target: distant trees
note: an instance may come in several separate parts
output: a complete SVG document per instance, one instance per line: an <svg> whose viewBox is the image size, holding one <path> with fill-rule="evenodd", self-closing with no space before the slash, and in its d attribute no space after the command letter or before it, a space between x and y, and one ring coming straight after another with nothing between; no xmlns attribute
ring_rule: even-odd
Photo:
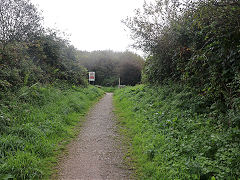
<svg viewBox="0 0 240 180"><path fill-rule="evenodd" d="M129 85L133 86L139 83L140 83L141 79L141 68L143 67L141 67L137 64L130 62L123 62L125 63L120 63L118 71L119 71L119 75L121 76L119 76L121 79L121 84L125 85Z"/></svg>
<svg viewBox="0 0 240 180"><path fill-rule="evenodd" d="M121 83L124 85L129 85L133 86L141 82L141 75L144 62L142 58L139 56L133 53L129 52L125 51L127 52L121 53L120 58L120 60L117 68L118 74L121 79Z"/></svg>
<svg viewBox="0 0 240 180"><path fill-rule="evenodd" d="M106 86L114 86L118 84L118 81L120 77L121 79L121 83L125 85L134 85L140 82L141 82L141 71L143 66L144 60L139 56L133 53L127 51L125 52L102 51L95 51L91 52L79 52L79 60L78 58L79 63L85 67L90 71L95 71L96 73L96 79L95 84Z"/></svg>

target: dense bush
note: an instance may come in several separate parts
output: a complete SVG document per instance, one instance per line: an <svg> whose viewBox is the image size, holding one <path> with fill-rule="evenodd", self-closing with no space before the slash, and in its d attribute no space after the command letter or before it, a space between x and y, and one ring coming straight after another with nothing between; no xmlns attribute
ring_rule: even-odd
<svg viewBox="0 0 240 180"><path fill-rule="evenodd" d="M12 42L5 45L0 45L0 78L1 76L0 86L1 90L5 90L10 88L15 89L20 87L24 85L31 85L37 82L46 83L53 82L56 80L63 80L76 85L87 85L87 70L78 64L76 58L76 51L73 47L69 45L62 39L58 38L51 34L52 35L43 35L39 37L33 42Z"/></svg>
<svg viewBox="0 0 240 180"><path fill-rule="evenodd" d="M223 106L222 110L224 109L233 107L233 101L239 97L239 91L240 83L239 79L240 71L240 55L239 50L240 40L239 25L240 21L239 17L240 13L240 5L238 1L237 3L223 1L215 2L210 1L210 2L199 3L195 9L189 12L187 11L181 20L178 21L177 23L180 28L175 32L184 31L189 38L185 44L185 48L177 60L178 70L180 70L182 79L187 81L188 84L197 88L200 92L209 96L209 98ZM190 21L194 22L190 27L189 24ZM184 44L181 43L182 47Z"/></svg>
<svg viewBox="0 0 240 180"><path fill-rule="evenodd" d="M210 106L214 109L222 112L239 107L239 103L240 73L240 35L239 31L240 17L240 5L239 1L212 0L196 1L188 1L186 4L181 1L165 1L157 0L156 3L149 4L145 3L143 11L138 10L135 17L127 19L125 23L132 31L137 47L141 48L150 54L146 61L143 72L143 80L145 83L160 84L164 84L169 81L181 82L191 87L200 94L209 98L208 104L205 106ZM240 122L232 122L228 121L228 126L236 126Z"/></svg>
<svg viewBox="0 0 240 180"><path fill-rule="evenodd" d="M33 59L34 63L41 67L45 74L45 80L52 82L58 79L61 80L65 80L72 84L79 85L86 85L87 81L86 77L87 75L87 70L78 64L77 59L77 50L72 46L68 42L68 41L58 37L54 32L50 32L46 34L36 39L36 40L28 49L29 56Z"/></svg>
<svg viewBox="0 0 240 180"><path fill-rule="evenodd" d="M78 64L77 59L77 50L68 43L68 41L61 38L57 35L56 31L44 29L41 24L42 17L35 6L28 0L12 1L14 0L8 0L1 3L0 12L2 17L0 20L0 91L15 90L25 85L29 85L30 86L37 82L46 83L53 82L56 80L63 80L76 85L87 85L87 70ZM11 25L15 22L16 26Z"/></svg>

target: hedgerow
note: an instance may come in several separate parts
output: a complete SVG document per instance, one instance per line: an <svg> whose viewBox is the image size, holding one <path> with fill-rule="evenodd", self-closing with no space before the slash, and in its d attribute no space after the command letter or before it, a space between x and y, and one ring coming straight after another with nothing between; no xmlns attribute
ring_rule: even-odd
<svg viewBox="0 0 240 180"><path fill-rule="evenodd" d="M137 10L134 17L128 18L125 22L132 32L133 38L136 42L135 45L145 51L149 54L143 72L143 82L147 84L165 84L169 81L180 82L209 98L209 100L206 106L220 112L226 112L230 109L235 109L239 107L240 69L240 35L239 31L240 17L240 1L212 0L189 1L185 2L177 0L164 1L160 0L156 0L156 2L150 3L145 3L142 10ZM240 121L236 119L226 122L226 126L240 127Z"/></svg>

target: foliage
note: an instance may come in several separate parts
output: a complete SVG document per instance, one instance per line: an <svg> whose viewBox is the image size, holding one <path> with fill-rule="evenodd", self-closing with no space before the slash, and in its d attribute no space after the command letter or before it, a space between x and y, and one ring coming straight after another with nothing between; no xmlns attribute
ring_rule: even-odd
<svg viewBox="0 0 240 180"><path fill-rule="evenodd" d="M0 13L1 14L0 21L0 91L16 90L23 86L29 85L30 86L37 82L44 83L51 83L57 80L64 80L71 84L80 85L87 85L87 70L78 64L77 59L77 50L69 44L67 40L60 38L57 32L53 30L46 30L41 25L41 20L42 18L36 7L28 0L9 0L1 2Z"/></svg>
<svg viewBox="0 0 240 180"><path fill-rule="evenodd" d="M139 56L130 52L123 52L119 58L119 64L117 68L117 71L121 80L121 84L125 85L129 85L133 86L141 82L141 73L143 66L144 62L142 58Z"/></svg>
<svg viewBox="0 0 240 180"><path fill-rule="evenodd" d="M136 168L137 178L142 179L238 179L240 176L239 172L240 156L240 129L237 127L227 127L223 122L229 119L232 123L240 115L239 106L234 113L230 110L227 115L218 113L217 119L215 112L211 108L204 105L208 100L208 97L199 95L191 91L191 89L177 84L172 84L159 87L151 87L143 85L139 86L126 88L115 91L114 101L116 106L116 111L120 119L120 123L128 129L124 132L132 139L130 144L130 155L133 162L132 166Z"/></svg>
<svg viewBox="0 0 240 180"><path fill-rule="evenodd" d="M141 73L142 67L144 62L142 58L136 54L127 51L125 52L102 51L84 52L78 51L78 55L79 59L78 58L79 63L88 69L88 71L92 71L96 72L96 79L95 84L103 86L114 86L118 85L119 80L119 76L121 79L121 83L127 85L134 85L141 82Z"/></svg>
<svg viewBox="0 0 240 180"><path fill-rule="evenodd" d="M28 0L1 0L0 13L0 43L4 43L3 44L14 41L25 41L34 38L37 34L41 33L43 29L41 25L41 21L42 19L38 11L34 5Z"/></svg>
<svg viewBox="0 0 240 180"><path fill-rule="evenodd" d="M114 84L118 78L120 73L118 70L123 63L123 61L128 62L131 67L128 71L135 71L131 76L136 76L135 81L127 81L129 73L125 72L121 76L127 84L134 84L140 81L140 73L143 62L142 58L130 52L118 53L104 51L91 53L79 51L72 46L54 30L45 29L41 24L42 17L35 6L28 0L0 0L0 107L0 179L36 179L47 178L56 162L57 155L64 146L76 133L73 129L80 121L79 117L83 116L94 101L103 94L103 90L90 86L87 87L87 69L81 65L84 64L90 70L96 70L98 84L109 85ZM81 63L90 60L87 64ZM87 54L90 57L82 57Z"/></svg>
<svg viewBox="0 0 240 180"><path fill-rule="evenodd" d="M156 0L156 2L149 4L145 3L142 11L138 10L133 18L130 18L125 21L126 25L130 28L136 41L136 45L146 51L150 54L145 63L143 73L143 80L145 83L160 84L164 84L170 81L180 82L191 87L203 95L209 98L209 103L205 105L221 112L224 111L226 112L236 106L235 102L239 100L240 76L240 53L239 49L240 45L240 35L239 30L240 18L240 5L239 1L212 0L196 1L188 1L186 4L181 1L166 1ZM233 122L228 121L228 126L233 126Z"/></svg>
<svg viewBox="0 0 240 180"><path fill-rule="evenodd" d="M103 91L97 88L91 86L85 88L74 86L70 87L67 83L64 87L62 83L60 85L61 89L56 86L43 86L39 84L36 84L30 87L24 86L15 93L10 93L5 95L0 104L0 177L4 178L23 179L36 179L47 178L50 174L52 170L51 169L55 164L57 156L66 143L76 134L74 127L83 120L81 117L86 113L90 105L98 99L103 93Z"/></svg>
<svg viewBox="0 0 240 180"><path fill-rule="evenodd" d="M240 6L239 1L213 0L185 1L171 0L167 1L157 0L151 3L145 2L143 9L136 10L135 16L124 21L132 32L132 36L135 41L134 46L143 50L149 54L143 69L143 82L152 85L161 85L161 87L151 87L142 86L122 90L118 92L115 98L119 111L123 117L122 121L129 128L129 132L132 138L132 147L133 159L137 160L136 164L139 172L139 177L159 179L239 179L239 135L240 121L239 116L240 60L240 39L239 26Z"/></svg>
<svg viewBox="0 0 240 180"><path fill-rule="evenodd" d="M31 44L28 50L28 52L35 63L39 66L45 71L45 81L55 81L56 79L65 80L72 84L79 85L79 84L84 85L87 83L86 78L87 73L86 69L79 65L77 61L77 50L73 46L69 45L68 41L57 36L56 32L50 31L36 40L35 43Z"/></svg>
<svg viewBox="0 0 240 180"><path fill-rule="evenodd" d="M86 69L81 66L77 63L76 56L76 50L66 42L53 34L43 35L39 37L33 42L29 43L23 42L16 42L8 43L4 46L0 46L0 73L1 79L0 84L0 88L2 91L6 90L10 88L13 90L25 85L31 85L37 82L46 83L51 83L57 80L64 80L71 84L82 85L86 85L87 81L86 77L87 73Z"/></svg>
<svg viewBox="0 0 240 180"><path fill-rule="evenodd" d="M0 10L1 17L0 22L0 90L4 91L12 88L13 90L26 85L30 86L37 82L46 83L52 83L57 80L64 80L71 84L80 85L87 85L87 71L96 71L96 85L113 86L118 84L119 77L121 77L123 83L129 85L134 85L141 81L141 71L143 63L143 59L139 56L133 53L129 52L120 53L111 51L105 51L85 52L79 51L69 44L67 40L59 37L59 32L49 29L42 28L41 22L42 18L36 7L28 0L21 0L17 1L13 0L9 0L2 2Z"/></svg>

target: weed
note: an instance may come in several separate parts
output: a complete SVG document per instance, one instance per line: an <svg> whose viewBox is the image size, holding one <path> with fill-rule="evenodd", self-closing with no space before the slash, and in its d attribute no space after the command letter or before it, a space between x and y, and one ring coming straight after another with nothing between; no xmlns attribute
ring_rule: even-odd
<svg viewBox="0 0 240 180"><path fill-rule="evenodd" d="M115 91L114 100L116 107L116 112L120 117L121 124L127 128L125 132L131 139L130 155L133 160L132 166L136 168L137 177L141 179L222 179L236 179L240 177L240 158L239 154L240 140L239 136L240 132L238 128L226 127L217 119L227 117L233 118L240 113L235 112L233 116L221 114L217 116L212 116L210 107L206 107L207 102L207 98L201 96L178 84L172 84L159 87L150 87L142 85L134 87L129 87Z"/></svg>
<svg viewBox="0 0 240 180"><path fill-rule="evenodd" d="M57 157L63 147L63 142L67 142L76 135L74 128L81 120L81 117L87 112L89 108L103 93L103 91L92 86L86 88L76 87L77 86L60 88L56 86L43 86L39 84L36 84L30 87L23 87L16 93L3 98L0 104L0 171L0 179L38 179L47 178L52 172L52 168L57 160Z"/></svg>

